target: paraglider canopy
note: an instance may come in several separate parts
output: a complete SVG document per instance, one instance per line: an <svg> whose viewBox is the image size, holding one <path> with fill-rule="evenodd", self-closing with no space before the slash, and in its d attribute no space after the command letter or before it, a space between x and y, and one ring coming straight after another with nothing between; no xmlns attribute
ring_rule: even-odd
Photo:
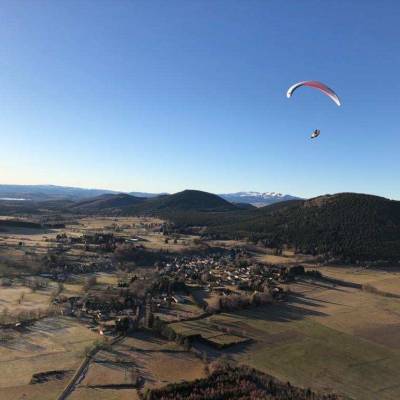
<svg viewBox="0 0 400 400"><path fill-rule="evenodd" d="M295 91L300 87L302 86L306 86L318 89L319 90L329 97L339 106L341 105L340 101L336 93L330 88L324 84L320 82L316 81L303 81L295 84L288 89L287 93L287 97L290 98L294 92Z"/></svg>

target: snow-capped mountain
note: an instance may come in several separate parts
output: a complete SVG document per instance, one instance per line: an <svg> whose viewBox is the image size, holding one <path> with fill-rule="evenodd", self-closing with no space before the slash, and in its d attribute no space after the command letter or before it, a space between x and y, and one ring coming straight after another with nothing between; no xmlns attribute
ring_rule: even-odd
<svg viewBox="0 0 400 400"><path fill-rule="evenodd" d="M223 194L218 195L231 203L248 203L259 207L283 201L300 199L298 197L294 196L277 192L264 192L246 191L242 192Z"/></svg>

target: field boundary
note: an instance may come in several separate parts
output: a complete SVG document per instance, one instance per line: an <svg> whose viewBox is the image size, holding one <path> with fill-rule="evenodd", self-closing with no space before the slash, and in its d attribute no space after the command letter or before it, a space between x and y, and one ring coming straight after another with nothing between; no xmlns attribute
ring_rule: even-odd
<svg viewBox="0 0 400 400"><path fill-rule="evenodd" d="M330 283L346 287L349 287L358 289L362 289L363 285L353 282L334 278L326 276L327 275L323 275L319 278L316 279L318 279L328 283Z"/></svg>
<svg viewBox="0 0 400 400"><path fill-rule="evenodd" d="M362 290L369 293L386 297L395 298L399 299L400 297L400 295L393 293L385 291L380 290L370 284L363 284L362 286Z"/></svg>
<svg viewBox="0 0 400 400"><path fill-rule="evenodd" d="M93 356L102 348L96 347L92 348L89 352L85 357L76 371L73 376L68 383L61 394L57 398L57 400L64 400L70 395L79 379L88 366ZM110 341L109 345L113 345L124 338L126 336L119 336Z"/></svg>
<svg viewBox="0 0 400 400"><path fill-rule="evenodd" d="M356 282L347 281L335 278L329 277L325 275L321 275L321 277L315 278L321 281L341 286L353 288L369 293L385 297L400 299L400 295L393 293L385 291L380 290L372 285L368 283L364 284L354 283Z"/></svg>

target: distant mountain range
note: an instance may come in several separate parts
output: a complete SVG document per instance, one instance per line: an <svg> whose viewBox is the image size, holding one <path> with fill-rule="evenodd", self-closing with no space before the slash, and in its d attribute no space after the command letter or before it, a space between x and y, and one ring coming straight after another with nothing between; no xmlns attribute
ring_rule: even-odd
<svg viewBox="0 0 400 400"><path fill-rule="evenodd" d="M223 194L218 195L231 203L246 203L254 205L260 207L267 205L289 200L295 200L301 198L295 196L274 192L258 192L251 191L247 192L242 192Z"/></svg>
<svg viewBox="0 0 400 400"><path fill-rule="evenodd" d="M96 189L90 189L49 185L0 185L0 199L12 199L16 200L20 199L36 201L57 200L57 199L77 201L88 199L106 194L119 194L120 192L108 190ZM235 193L219 194L220 197L232 203L246 203L254 205L258 207L288 200L298 199L298 197L274 192L258 192L251 191L247 192L239 192ZM126 194L136 197L143 198L153 198L162 195L168 194L166 193L130 192Z"/></svg>
<svg viewBox="0 0 400 400"><path fill-rule="evenodd" d="M0 198L20 199L36 201L53 200L59 199L68 200L81 200L86 198L90 198L108 193L110 194L118 192L107 190L91 189L50 185L0 185Z"/></svg>
<svg viewBox="0 0 400 400"><path fill-rule="evenodd" d="M156 197L162 195L166 195L169 194L164 192L162 193L157 193L139 192L129 192L128 194L136 197L149 198L150 198Z"/></svg>

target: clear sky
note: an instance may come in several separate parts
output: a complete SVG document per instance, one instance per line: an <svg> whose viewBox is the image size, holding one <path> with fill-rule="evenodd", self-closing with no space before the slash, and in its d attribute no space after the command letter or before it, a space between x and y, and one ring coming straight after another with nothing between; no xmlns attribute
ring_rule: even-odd
<svg viewBox="0 0 400 400"><path fill-rule="evenodd" d="M0 183L51 184L155 192L172 192L190 188L222 193L242 190L275 191L307 196L346 191L365 192L400 199L400 2L396 0L292 0L181 0L118 0L2 1L0 9ZM317 90L301 88L290 100L284 95L291 84L308 79L323 81L336 90L344 104L340 108ZM321 129L321 137L311 142L309 135L315 127Z"/></svg>

